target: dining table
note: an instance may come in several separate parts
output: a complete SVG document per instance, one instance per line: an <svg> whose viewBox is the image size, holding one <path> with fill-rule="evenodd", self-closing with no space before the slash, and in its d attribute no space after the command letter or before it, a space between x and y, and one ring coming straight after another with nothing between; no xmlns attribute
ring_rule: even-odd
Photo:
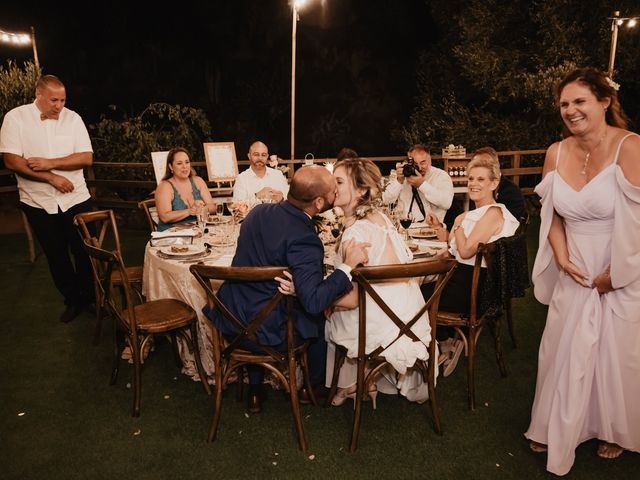
<svg viewBox="0 0 640 480"><path fill-rule="evenodd" d="M142 292L147 300L170 298L181 300L193 308L198 315L198 344L204 369L212 384L214 370L211 323L202 312L202 308L207 304L206 294L195 278L190 272L189 267L195 263L218 266L230 266L234 255L239 226L228 217L206 226L204 233L198 232L187 245L178 245L175 250L186 250L172 252L171 245L153 246L151 241L146 244L144 258ZM177 336L178 351L183 364L182 372L196 381L200 380L197 370L193 353L182 338ZM227 223L225 233L220 232L222 223ZM180 226L175 228L179 232Z"/></svg>
<svg viewBox="0 0 640 480"><path fill-rule="evenodd" d="M196 311L198 318L197 338L203 367L208 377L207 382L213 383L214 366L213 358L212 325L201 309L207 304L207 296L189 269L192 264L198 263L217 266L230 266L234 256L240 226L230 218L223 217L212 224L207 224L203 234L191 225L186 225L197 233L189 239L192 243L180 246L173 253L170 245L152 245L153 241L148 242L145 248L142 291L147 300L170 298L181 300L190 306ZM428 230L411 230L406 243L414 255L414 261L420 261L438 256L446 252L446 242L438 242ZM178 351L183 364L182 372L196 381L200 381L195 362L194 355L183 338L177 335ZM328 271L332 271L335 253L335 239L330 236L325 238L325 263ZM174 227L176 235L183 226Z"/></svg>

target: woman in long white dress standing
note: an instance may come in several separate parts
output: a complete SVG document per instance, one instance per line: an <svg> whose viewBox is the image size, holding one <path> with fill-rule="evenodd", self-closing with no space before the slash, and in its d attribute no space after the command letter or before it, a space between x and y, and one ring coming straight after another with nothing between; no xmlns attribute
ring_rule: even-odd
<svg viewBox="0 0 640 480"><path fill-rule="evenodd" d="M377 166L369 159L354 158L341 161L334 168L337 190L334 205L341 208L345 215L345 229L342 236L342 244L350 239L370 243L367 266L375 265L405 263L410 262L413 256L389 219L375 207L381 197L380 181L382 177ZM431 334L427 313L412 326L412 331L422 341L413 343L407 336L402 337L385 350L385 357L393 368L386 371L377 381L377 385L368 385L367 390L374 402L378 391L395 394L399 392L412 401L424 402L428 397L427 385L423 381L421 373L411 368L417 359L426 360ZM337 302L335 309L326 323L326 336L329 346L327 354L327 386L332 380L335 343L347 347L347 358L340 372L338 384L339 389L331 404L335 406L342 405L346 399L355 397L356 369L356 359L358 348L358 325L357 288ZM425 303L416 278L374 285L375 290L402 320L410 320ZM380 346L387 347L396 337L399 329L371 298L367 298L367 326L366 351L370 352ZM341 264L342 249L338 248L336 264Z"/></svg>
<svg viewBox="0 0 640 480"><path fill-rule="evenodd" d="M557 475L567 474L574 462L576 446L588 439L600 439L597 454L604 458L616 458L625 450L640 452L640 289L640 137L626 130L626 121L618 100L616 85L602 73L590 67L573 71L557 87L557 96L567 138L552 145L547 152L542 181L535 190L542 198L540 245L533 271L536 299L550 306L540 347L536 390L530 427L525 434L533 451L547 453L547 470Z"/></svg>

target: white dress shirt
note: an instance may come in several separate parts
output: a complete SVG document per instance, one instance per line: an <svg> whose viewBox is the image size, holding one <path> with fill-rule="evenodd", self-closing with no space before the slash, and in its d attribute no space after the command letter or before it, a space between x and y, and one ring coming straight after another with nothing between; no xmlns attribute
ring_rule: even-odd
<svg viewBox="0 0 640 480"><path fill-rule="evenodd" d="M418 187L419 197L422 200L427 216L430 211L434 213L440 222L442 222L447 211L451 206L454 194L453 185L451 178L444 170L431 166L424 177L424 181L420 187ZM405 177L404 183L400 183L397 179L391 181L386 188L383 194L383 201L386 203L392 203L399 199L404 203L404 208L408 209L411 204L412 198L412 189ZM413 201L412 210L415 221L419 222L425 220L418 207L417 203Z"/></svg>
<svg viewBox="0 0 640 480"><path fill-rule="evenodd" d="M281 192L286 199L289 189L288 182L280 170L267 167L264 177L259 177L250 167L238 175L234 184L233 197L233 202L242 201L253 203L256 201L256 193L265 187L269 187Z"/></svg>
<svg viewBox="0 0 640 480"><path fill-rule="evenodd" d="M90 139L84 123L78 114L66 108L61 111L58 120L49 119L41 120L40 111L34 103L15 108L6 114L0 132L0 152L11 153L28 159L33 157L50 158L60 158L75 153L93 152ZM30 180L16 174L21 202L33 207L44 209L50 214L58 213L58 206L63 213L73 206L89 199L90 195L86 185L82 169L68 171L55 169L50 171L65 178L73 183L74 189L69 193L62 193L48 183Z"/></svg>

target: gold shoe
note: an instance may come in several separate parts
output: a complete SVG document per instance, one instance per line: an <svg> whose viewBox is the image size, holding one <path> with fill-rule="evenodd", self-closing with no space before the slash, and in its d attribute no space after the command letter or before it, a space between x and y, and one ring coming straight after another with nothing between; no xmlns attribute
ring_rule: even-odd
<svg viewBox="0 0 640 480"><path fill-rule="evenodd" d="M450 358L444 362L444 367L443 376L448 377L454 371L456 367L461 354L464 348L464 342L461 340L456 340L455 346L451 352L449 352Z"/></svg>
<svg viewBox="0 0 640 480"><path fill-rule="evenodd" d="M340 388L334 397L331 402L332 406L342 406L346 402L347 398L352 399L354 403L354 410L355 408L355 403L357 391L355 384L354 386L341 389ZM378 392L375 384L371 384L367 391L368 396L371 400L373 409L376 410L377 406L377 396Z"/></svg>
<svg viewBox="0 0 640 480"><path fill-rule="evenodd" d="M354 400L354 407L355 409L356 386L355 386L344 388L338 389L337 393L334 396L331 402L331 406L342 406L346 401L348 397ZM350 390L353 388L352 392Z"/></svg>

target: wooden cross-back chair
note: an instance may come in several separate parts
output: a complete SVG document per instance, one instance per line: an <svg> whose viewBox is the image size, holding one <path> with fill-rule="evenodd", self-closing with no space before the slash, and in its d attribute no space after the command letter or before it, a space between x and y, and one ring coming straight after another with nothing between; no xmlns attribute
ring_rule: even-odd
<svg viewBox="0 0 640 480"><path fill-rule="evenodd" d="M439 310L436 324L454 328L464 345L466 356L467 389L469 409L474 410L476 403L475 386L476 352L479 337L485 326L489 326L493 336L496 359L501 376L506 378L507 372L502 348L501 333L502 315L506 310L510 333L515 344L511 313L511 297L524 296L524 290L528 285L528 270L526 260L526 240L522 230L510 237L501 238L491 243L479 244L473 269L470 296L470 313L451 312ZM483 258L487 266L483 286L481 280L482 264ZM511 251L518 254L515 258L524 259L514 265ZM495 261L503 262L503 265L494 265ZM496 259L496 254L505 258Z"/></svg>
<svg viewBox="0 0 640 480"><path fill-rule="evenodd" d="M151 232L156 231L158 225L156 209L156 203L155 198L151 198L138 202L138 207L144 211L145 215L149 228Z"/></svg>
<svg viewBox="0 0 640 480"><path fill-rule="evenodd" d="M134 394L132 416L136 417L140 415L141 397L141 367L144 348L151 337L159 334L171 336L175 357L178 367L182 367L177 350L176 335L180 335L194 353L197 369L206 394L211 394L206 375L200 359L197 330L198 324L196 311L184 302L174 299L160 299L135 305L127 271L120 254L117 250L110 251L97 247L89 240L84 240L85 249L92 261L92 266L100 265L99 269L94 268L94 276L105 306L114 319L113 352L112 370L110 384L116 384L122 350L124 345L130 346L134 370L133 383ZM117 271L122 279L122 288L124 295L124 303L117 302L113 299L110 277ZM120 342L120 333L124 334L124 342Z"/></svg>
<svg viewBox="0 0 640 480"><path fill-rule="evenodd" d="M435 324L441 292L453 273L457 264L455 260L449 258L411 263L365 267L359 267L351 271L353 279L358 285L359 323L357 369L357 385L353 423L349 451L354 452L357 448L361 419L362 404L366 391L365 386L388 364L383 354L389 346L405 335L415 342L421 342L411 329L427 311L431 328L431 341L428 346L428 361L417 360L414 367L419 369L428 387L430 405L436 433L441 434L442 431L435 387L435 370L437 363L435 331ZM377 293L374 287L376 283L399 279L419 278L434 275L438 276L434 292L421 309L410 319L400 319ZM365 352L367 319L366 298L370 297L399 329L397 336L389 345L379 347L370 353ZM328 405L336 393L339 371L346 358L346 348L337 344L332 383L327 401ZM370 368L369 372L365 375L365 367Z"/></svg>
<svg viewBox="0 0 640 480"><path fill-rule="evenodd" d="M309 379L307 356L308 341L296 347L295 342L293 308L293 297L282 295L274 285L274 294L254 318L243 324L222 300L212 286L212 281L218 286L221 281L238 282L272 282L275 276L282 276L287 267L223 267L200 265L195 264L190 267L191 272L206 292L210 307L218 309L226 322L233 326L239 333L227 342L214 323L213 342L215 377L215 391L214 412L208 434L208 441L215 441L222 405L222 394L233 372L248 364L260 365L272 372L289 394L299 449L305 452L308 447L302 423L296 379L296 362L300 363L306 384L315 405L315 400ZM260 343L255 333L269 316L283 301L285 305L286 317L286 351L278 351L271 346ZM247 340L256 346L256 351L250 351L243 348Z"/></svg>
<svg viewBox="0 0 640 480"><path fill-rule="evenodd" d="M100 210L77 214L74 218L74 223L82 239L95 247L116 250L121 256L121 247L119 234L115 216L112 210ZM96 281L96 324L93 343L98 344L101 335L103 311L105 307L105 298L100 292ZM142 302L141 290L143 269L141 265L137 266L126 267L128 282L136 288L138 299ZM118 270L112 272L110 279L110 287L119 289L123 295L122 289L124 281ZM92 266L100 273L102 266L96 265L92 259Z"/></svg>

